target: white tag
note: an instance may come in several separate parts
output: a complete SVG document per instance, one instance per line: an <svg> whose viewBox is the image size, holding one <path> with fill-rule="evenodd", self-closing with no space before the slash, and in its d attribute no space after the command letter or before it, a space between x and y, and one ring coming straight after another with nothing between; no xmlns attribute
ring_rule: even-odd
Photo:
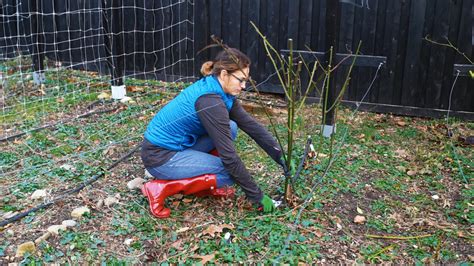
<svg viewBox="0 0 474 266"><path fill-rule="evenodd" d="M279 207L281 205L282 201L277 201L272 199L272 201L275 207Z"/></svg>

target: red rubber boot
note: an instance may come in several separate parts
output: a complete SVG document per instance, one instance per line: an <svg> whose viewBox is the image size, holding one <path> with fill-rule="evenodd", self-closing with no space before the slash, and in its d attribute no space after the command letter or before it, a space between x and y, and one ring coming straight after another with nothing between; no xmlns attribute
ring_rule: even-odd
<svg viewBox="0 0 474 266"><path fill-rule="evenodd" d="M219 155L217 149L214 149L210 151L209 154L210 154L214 156L219 157Z"/></svg>
<svg viewBox="0 0 474 266"><path fill-rule="evenodd" d="M216 180L216 175L210 174L200 176L177 180L153 180L144 184L142 188L142 193L148 198L150 210L153 215L159 218L166 218L170 216L170 209L165 207L165 199L170 196L178 193L182 193L186 195L195 194L202 191L214 191L217 185Z"/></svg>
<svg viewBox="0 0 474 266"><path fill-rule="evenodd" d="M212 196L218 198L225 198L229 197L231 198L235 196L235 188L231 187L223 187L225 188L220 188L209 190L202 191L194 194L196 195L194 196L201 197ZM217 149L213 149L208 153L214 156L219 157L219 155Z"/></svg>
<svg viewBox="0 0 474 266"><path fill-rule="evenodd" d="M212 196L216 198L233 198L235 195L235 188L231 187L226 187L222 188L219 188L201 191L194 194L195 196L200 197Z"/></svg>

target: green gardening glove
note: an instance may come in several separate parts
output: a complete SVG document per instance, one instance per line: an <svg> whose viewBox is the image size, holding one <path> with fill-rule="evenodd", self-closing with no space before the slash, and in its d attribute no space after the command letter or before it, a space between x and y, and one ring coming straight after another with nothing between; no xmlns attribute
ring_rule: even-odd
<svg viewBox="0 0 474 266"><path fill-rule="evenodd" d="M271 198L266 195L265 194L260 202L263 208L263 212L266 213L272 212L275 208L275 207Z"/></svg>

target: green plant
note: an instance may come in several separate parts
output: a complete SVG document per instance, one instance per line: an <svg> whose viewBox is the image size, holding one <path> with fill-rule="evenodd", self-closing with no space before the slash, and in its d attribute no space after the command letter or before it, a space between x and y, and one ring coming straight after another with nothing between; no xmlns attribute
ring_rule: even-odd
<svg viewBox="0 0 474 266"><path fill-rule="evenodd" d="M327 99L332 72L338 67L332 68L333 48L330 48L329 59L329 65L325 69L317 59L312 68L295 52L292 39L288 39L288 47L289 53L287 58L280 56L280 52L276 50L264 35L253 22L250 22L262 40L268 58L271 62L288 102L287 106L286 141L286 152L282 151L285 165L288 170L285 177L284 194L286 201L290 201L292 196L292 178L295 174L298 159L294 156L296 147L295 134L299 124L301 125L303 121L299 113L306 100L307 96L313 91L318 90L318 81L324 79L323 86L320 90L323 96L324 106L324 114L328 113L332 110L337 108L342 98L349 83L349 78L355 59L349 69L347 77L341 90L332 106L328 106ZM271 117L267 114L275 135L283 150L282 139L277 131ZM304 69L310 80L304 89L301 78ZM250 80L253 89L258 93L258 90L255 81ZM319 68L323 73L316 79L316 74ZM332 144L334 140L332 136L330 152L332 156ZM320 124L325 125L325 114ZM321 130L320 140L321 145L323 136ZM360 43L356 53L358 54L360 47Z"/></svg>

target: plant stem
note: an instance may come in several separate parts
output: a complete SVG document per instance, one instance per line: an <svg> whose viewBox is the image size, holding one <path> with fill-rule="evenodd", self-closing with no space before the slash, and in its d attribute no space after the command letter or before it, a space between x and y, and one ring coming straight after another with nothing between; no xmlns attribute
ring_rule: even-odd
<svg viewBox="0 0 474 266"><path fill-rule="evenodd" d="M432 236L432 234L421 235L417 236L400 236L382 235L377 235L367 234L366 237L369 238L387 239L400 240L407 240L424 238Z"/></svg>
<svg viewBox="0 0 474 266"><path fill-rule="evenodd" d="M295 104L293 100L294 95L295 91L294 92L293 73L294 75L293 68L293 40L288 38L288 47L290 51L288 62L287 88L288 102L287 110L288 114L287 123L288 130L287 135L288 142L287 149L287 159L285 163L291 174L293 170L292 167L292 162L293 138L294 116L294 106ZM290 180L289 176L285 176L285 200L288 202L290 199Z"/></svg>

